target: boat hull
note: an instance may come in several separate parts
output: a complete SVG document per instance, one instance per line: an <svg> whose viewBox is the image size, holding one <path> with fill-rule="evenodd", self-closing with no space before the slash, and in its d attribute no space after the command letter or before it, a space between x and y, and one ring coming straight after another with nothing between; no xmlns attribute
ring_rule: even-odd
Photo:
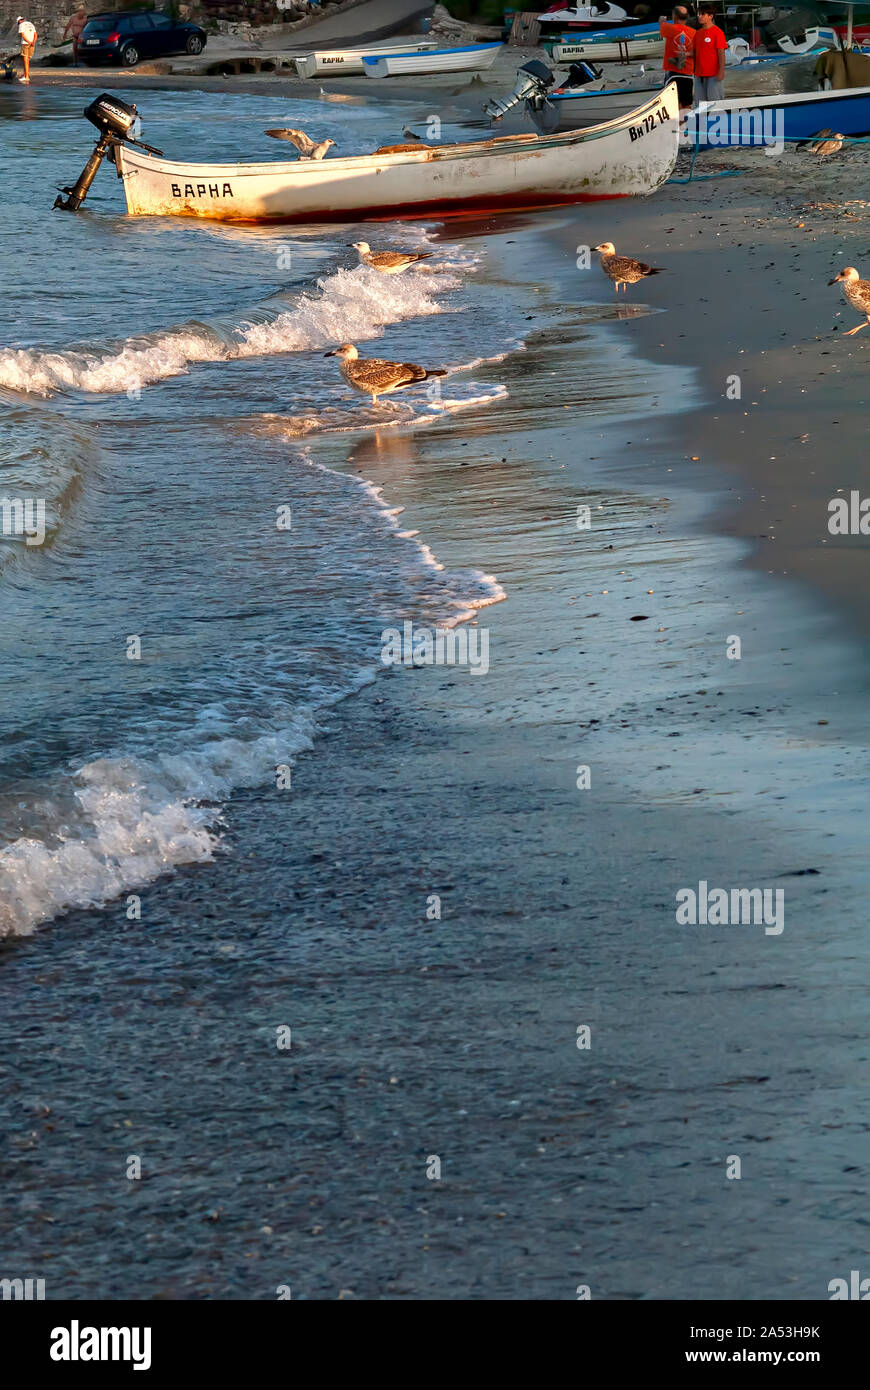
<svg viewBox="0 0 870 1390"><path fill-rule="evenodd" d="M775 146L780 140L787 143L810 138L826 128L848 136L870 134L870 87L830 91L772 96L733 98L711 103L689 114L684 133L685 142L689 147Z"/></svg>
<svg viewBox="0 0 870 1390"><path fill-rule="evenodd" d="M300 77L310 78L334 75L363 74L365 70L362 58L383 56L387 52L396 52L395 47L388 49L382 44L358 49L321 50L300 56L294 60L297 73ZM418 43L410 43L401 50L406 53L426 52L437 47L432 40Z"/></svg>
<svg viewBox="0 0 870 1390"><path fill-rule="evenodd" d="M502 45L497 43L468 46L444 50L432 50L415 54L402 52L363 57L363 68L367 77L378 78L401 75L417 75L487 69L491 67Z"/></svg>
<svg viewBox="0 0 870 1390"><path fill-rule="evenodd" d="M619 119L649 97L662 83L640 87L623 89L610 88L563 94L551 94L548 98L548 103L555 112L557 120L555 130L564 131L586 128L601 122L607 122Z"/></svg>
<svg viewBox="0 0 870 1390"><path fill-rule="evenodd" d="M388 154L283 163L206 165L168 161L122 143L115 148L115 163L123 182L128 211L133 216L188 216L239 222L316 222L477 213L491 209L521 209L652 193L670 176L678 153L677 98L673 83L618 120L584 130L544 136L523 135Z"/></svg>
<svg viewBox="0 0 870 1390"><path fill-rule="evenodd" d="M573 42L556 43L552 50L553 59L557 62L567 63L583 60L591 61L595 63L611 61L624 63L654 59L664 55L665 42L657 32L649 35L629 36L621 40L609 34L603 39L592 41L584 39Z"/></svg>

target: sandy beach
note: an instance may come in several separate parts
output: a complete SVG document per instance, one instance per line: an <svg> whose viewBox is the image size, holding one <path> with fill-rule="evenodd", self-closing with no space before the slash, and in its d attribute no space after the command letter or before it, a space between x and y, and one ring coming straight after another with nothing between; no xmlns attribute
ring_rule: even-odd
<svg viewBox="0 0 870 1390"><path fill-rule="evenodd" d="M122 905L71 913L1 948L0 1011L20 1024L4 1041L2 1108L12 1147L4 1164L5 1242L48 1279L50 1298L114 1298L122 1269L126 1297L272 1299L282 1283L299 1299L574 1299L580 1284L602 1299L825 1299L829 1279L865 1260L862 975L866 956L860 816L867 756L861 539L828 536L828 499L863 482L867 336L842 337L857 320L828 281L847 263L867 272L864 146L821 165L799 151L703 155L694 173L741 173L670 184L653 197L432 229L481 252L487 285L522 286L531 306L518 327L526 346L478 372L508 389L504 400L422 428L369 428L316 441L318 462L376 487L449 569L478 566L507 591L475 624L489 634L489 670L394 668L326 714L313 750L298 755L291 799L267 787L238 792L226 809L225 849L212 864L185 866L142 892L142 922L126 922ZM785 927L678 925L674 894L699 883L783 889ZM619 300L597 266L578 268L578 250L606 240L663 270ZM147 1179L133 1185L118 1174L126 1153L147 1153ZM401 119L423 121L432 102L402 93ZM478 104L441 84L442 108L472 114ZM281 87L286 78L233 79L232 91ZM277 1027L292 1026L292 1050L275 1050ZM739 1183L724 1176L733 1155L743 1160Z"/></svg>

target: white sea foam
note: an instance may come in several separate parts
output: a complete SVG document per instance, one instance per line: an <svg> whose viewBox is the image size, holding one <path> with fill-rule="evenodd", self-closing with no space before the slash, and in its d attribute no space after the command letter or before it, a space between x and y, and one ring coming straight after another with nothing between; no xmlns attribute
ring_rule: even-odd
<svg viewBox="0 0 870 1390"><path fill-rule="evenodd" d="M248 741L232 738L202 742L203 729L193 730L191 748L149 759L103 757L82 767L71 780L76 812L46 826L45 839L21 838L0 852L0 936L29 935L38 923L75 908L98 907L125 893L145 886L175 866L211 860L220 847L220 803L236 788L267 784L280 764L292 765L299 752L311 747L316 727L316 713L303 709L289 727ZM374 678L367 671L347 687L346 695Z"/></svg>
<svg viewBox="0 0 870 1390"><path fill-rule="evenodd" d="M177 866L210 861L221 848L223 806L236 788L274 785L275 768L293 764L299 753L312 747L318 728L318 709L305 707L281 730L265 730L254 738L209 737L223 722L210 707L189 734L189 747L148 757L109 756L93 760L78 770L64 789L69 808L52 814L39 839L30 834L0 850L0 937L30 935L39 923L74 909L99 907L142 888ZM413 601L431 609L439 624L448 628L473 618L480 609L507 597L496 577L474 568L447 572L427 544L400 526L401 507L389 507L380 486L336 471L308 458L312 467L350 483L377 509L384 527L411 554L410 570L438 577L431 591L414 586ZM332 704L372 682L378 668L374 654L371 667L348 676L342 690L318 708Z"/></svg>
<svg viewBox="0 0 870 1390"><path fill-rule="evenodd" d="M427 386L408 388L419 397L419 402L414 404L402 393L403 399L393 396L382 399L376 407L360 404L348 409L328 407L307 415L286 416L271 412L235 422L235 428L257 435L270 437L283 436L289 439L299 439L316 435L350 433L375 425L379 431L394 428L417 428L434 424L445 415L451 415L473 407L490 405L507 397L507 389L500 385L484 388L472 386L468 395L453 394L427 399ZM453 368L450 374L465 369Z"/></svg>
<svg viewBox="0 0 870 1390"><path fill-rule="evenodd" d="M451 273L410 272L402 276L383 276L365 266L338 272L318 282L318 292L304 292L292 306L282 311L273 303L263 305L230 329L205 322L191 322L158 332L96 346L79 346L60 351L9 348L0 350L0 384L12 389L46 396L58 391L76 390L91 393L118 393L186 373L192 364L318 349L346 341L362 341L376 337L386 324L445 312L436 297L459 283Z"/></svg>
<svg viewBox="0 0 870 1390"><path fill-rule="evenodd" d="M450 571L451 586L460 591L451 599L439 594L442 610L438 618L439 626L452 627L472 619L480 609L502 601L508 596L496 577L476 568ZM445 567L437 558L428 544L420 539L418 531L403 529L398 519L404 511L404 507L390 507L383 498L383 487L368 480L341 473L309 458L311 466L325 473L339 476L353 484L379 508L385 528L398 540L412 542L419 562L424 569L440 575L445 574Z"/></svg>

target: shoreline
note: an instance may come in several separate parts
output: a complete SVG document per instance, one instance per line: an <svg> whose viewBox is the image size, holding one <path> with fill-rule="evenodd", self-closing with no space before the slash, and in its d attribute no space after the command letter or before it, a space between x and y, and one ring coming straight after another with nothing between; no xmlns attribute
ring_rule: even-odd
<svg viewBox="0 0 870 1390"><path fill-rule="evenodd" d="M863 1074L861 860L858 839L864 658L845 619L805 586L813 562L795 543L794 580L762 574L765 544L749 551L769 513L745 479L764 453L780 453L784 411L801 381L756 414L752 457L726 457L711 404L740 344L741 313L761 332L764 299L728 293L742 247L716 254L717 278L689 247L698 222L720 224L710 189L737 200L725 230L747 218L751 187L735 179L645 201L444 227L484 242L494 276L524 274L541 299L524 350L492 368L508 399L425 429L316 440L317 455L369 479L444 564L495 573L508 598L478 616L492 633L492 671L479 682L458 669L388 672L334 712L314 751L300 757L289 804L268 790L238 793L228 806L230 854L159 881L143 893L143 924L131 935L120 904L62 918L4 953L0 998L29 1000L28 1027L8 1053L13 1075L25 1074L36 1042L54 1119L25 1119L60 1190L21 1210L12 1236L58 1297L109 1297L122 1263L142 1296L271 1298L285 1280L303 1298L573 1298L580 1280L599 1298L815 1299L860 1257L864 1131L856 1080ZM779 939L747 926L686 930L674 922L674 891L701 880L785 888L786 930ZM676 206L685 220L678 270L628 292L630 313L614 320L607 281L573 266L577 244L612 239L620 249L665 265ZM118 1175L120 1146L147 1152L151 1177L132 1200ZM47 972L58 981L75 1047L50 1045L59 1000L38 987ZM788 379L780 352L768 382L748 373L743 409ZM292 1022L295 1051L276 1061L269 1034ZM163 952L181 933L186 967L166 978ZM682 411L658 414L678 361ZM573 382L600 410L565 414ZM723 1180L727 1155L744 1158L743 1184ZM793 477L811 496L798 508L806 522L816 487L807 470ZM577 532L576 503L593 507L592 533ZM744 659L728 663L724 640L740 631ZM75 1209L65 1203L60 1175L76 1172ZM442 1156L444 1181L426 1181L428 1154ZM770 259L763 225L752 253L760 267ZM580 1024L594 1029L589 1054L574 1044ZM575 786L578 763L592 769L590 790ZM433 892L443 901L440 919L425 915ZM84 1112L91 1139L71 1130Z"/></svg>

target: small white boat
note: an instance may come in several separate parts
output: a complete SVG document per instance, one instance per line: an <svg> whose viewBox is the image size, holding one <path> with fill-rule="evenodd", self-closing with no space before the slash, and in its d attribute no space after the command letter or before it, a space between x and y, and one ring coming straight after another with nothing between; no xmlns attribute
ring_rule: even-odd
<svg viewBox="0 0 870 1390"><path fill-rule="evenodd" d="M662 88L666 73L653 71L642 75L634 82L623 87L607 83L605 78L576 90L551 92L547 97L547 105L550 109L542 119L537 113L530 109L528 114L537 128L562 131L587 127L598 123L612 121L637 108L638 104L648 98L651 92Z"/></svg>
<svg viewBox="0 0 870 1390"><path fill-rule="evenodd" d="M355 49L342 49L320 50L297 57L294 61L298 75L307 78L319 77L337 74L364 74L363 58L372 56L377 57L387 52L392 53L397 52L394 42L390 47L383 43ZM412 42L402 47L401 52L405 54L415 54L433 49L437 46L434 40Z"/></svg>
<svg viewBox="0 0 870 1390"><path fill-rule="evenodd" d="M190 216L240 222L314 222L464 214L494 210L557 206L591 200L651 194L670 176L679 150L677 86L672 83L618 120L583 130L544 136L525 134L440 146L389 149L363 156L251 164L202 164L169 160L118 139L113 146L116 169L123 182L128 213L138 216Z"/></svg>
<svg viewBox="0 0 870 1390"><path fill-rule="evenodd" d="M664 55L665 42L658 32L638 35L629 34L620 41L615 31L612 38L608 35L605 41L584 39L580 34L577 42L555 44L551 53L556 63L568 63L584 60L593 62L612 61L625 63L648 60Z"/></svg>
<svg viewBox="0 0 870 1390"><path fill-rule="evenodd" d="M540 15L540 22L543 31L570 29L598 28L607 25L630 25L638 22L628 15L626 10L605 0L600 4L554 7Z"/></svg>
<svg viewBox="0 0 870 1390"><path fill-rule="evenodd" d="M778 47L786 54L792 56L805 55L828 48L839 48L839 41L834 28L813 27L806 30L802 39L798 40L788 36L784 36L778 40Z"/></svg>
<svg viewBox="0 0 870 1390"><path fill-rule="evenodd" d="M489 69L503 45L499 43L483 43L448 49L434 49L420 53L396 52L363 58L364 71L368 77L377 78L399 75L407 75Z"/></svg>

